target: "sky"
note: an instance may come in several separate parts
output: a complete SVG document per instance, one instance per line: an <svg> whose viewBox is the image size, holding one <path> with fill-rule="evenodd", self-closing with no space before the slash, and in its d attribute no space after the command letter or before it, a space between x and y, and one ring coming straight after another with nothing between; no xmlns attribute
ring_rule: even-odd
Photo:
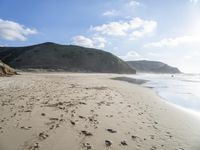
<svg viewBox="0 0 200 150"><path fill-rule="evenodd" d="M161 61L173 66L177 67L182 71L186 73L200 73L200 0L114 0L33 0L0 0L0 46L23 46L36 44L46 42L53 42L61 44L71 44L100 49L110 52L125 60L152 60Z"/></svg>

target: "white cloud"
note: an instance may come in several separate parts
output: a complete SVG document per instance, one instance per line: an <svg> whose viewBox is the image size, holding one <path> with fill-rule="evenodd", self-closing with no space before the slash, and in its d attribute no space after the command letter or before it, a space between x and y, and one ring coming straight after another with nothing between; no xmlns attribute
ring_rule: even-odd
<svg viewBox="0 0 200 150"><path fill-rule="evenodd" d="M138 18L134 18L127 20L129 21L124 21L112 22L98 26L91 27L91 31L93 31L97 34L99 34L109 36L127 36L130 40L140 38L150 34L154 32L157 26L157 22L152 20L143 20L137 17Z"/></svg>
<svg viewBox="0 0 200 150"><path fill-rule="evenodd" d="M82 46L87 47L93 47L94 45L93 46L93 41L92 40L81 35L80 35L73 37L72 41L73 39L73 44Z"/></svg>
<svg viewBox="0 0 200 150"><path fill-rule="evenodd" d="M141 5L140 4L140 2L132 0L129 0L129 1L126 5L130 7L133 7Z"/></svg>
<svg viewBox="0 0 200 150"><path fill-rule="evenodd" d="M138 53L134 51L129 51L126 55L120 56L119 57L124 60L127 61L136 60L140 60L144 58Z"/></svg>
<svg viewBox="0 0 200 150"><path fill-rule="evenodd" d="M183 37L169 38L163 39L158 42L155 42L149 43L143 46L146 47L148 48L149 47L173 47L178 46L183 44L194 43L192 42L197 42L199 41L199 37L193 36L181 36Z"/></svg>
<svg viewBox="0 0 200 150"><path fill-rule="evenodd" d="M84 36L80 35L79 35L77 36L76 36L72 38L73 42L72 43L76 45L87 47L92 48L104 48L105 46L106 41L103 37L95 36L92 38L88 38Z"/></svg>
<svg viewBox="0 0 200 150"><path fill-rule="evenodd" d="M133 16L135 13L136 8L140 6L141 4L140 2L133 0L122 0L118 3L119 2L115 3L118 5L112 5L112 8L111 9L106 11L102 13L103 16L110 17L122 17Z"/></svg>
<svg viewBox="0 0 200 150"><path fill-rule="evenodd" d="M199 2L199 0L190 0L190 2L195 3Z"/></svg>
<svg viewBox="0 0 200 150"><path fill-rule="evenodd" d="M94 45L95 48L104 48L106 43L108 42L105 40L105 38L98 36L96 36L92 38Z"/></svg>
<svg viewBox="0 0 200 150"><path fill-rule="evenodd" d="M125 36L126 34L125 30L126 31L128 26L129 25L123 22L111 22L111 23L100 25L102 26L91 27L91 30L101 34L107 35L118 36Z"/></svg>
<svg viewBox="0 0 200 150"><path fill-rule="evenodd" d="M113 9L114 10L109 10L104 12L102 15L105 16L109 17L118 16L119 14L119 12Z"/></svg>
<svg viewBox="0 0 200 150"><path fill-rule="evenodd" d="M0 19L0 39L9 40L13 41L14 40L18 40L23 41L27 40L27 36L32 34L36 34L38 32L34 29L32 29L25 27L25 26L18 23L12 21L4 20Z"/></svg>
<svg viewBox="0 0 200 150"><path fill-rule="evenodd" d="M126 40L131 40L141 38L152 33L153 33L157 26L157 22L150 20L143 20L139 18L133 18L128 20L122 21L110 22L110 23L92 27L91 26L89 31L91 32L90 36L88 37L81 35L76 36L72 38L72 44L78 45L86 47L96 48L100 48L100 49L104 48L114 40L120 40L121 36L122 37Z"/></svg>

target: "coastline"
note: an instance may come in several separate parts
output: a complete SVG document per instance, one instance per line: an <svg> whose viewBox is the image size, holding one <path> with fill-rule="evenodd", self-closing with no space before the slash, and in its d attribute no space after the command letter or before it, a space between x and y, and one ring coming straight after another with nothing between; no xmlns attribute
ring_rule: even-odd
<svg viewBox="0 0 200 150"><path fill-rule="evenodd" d="M165 150L174 149L196 150L200 149L200 120L194 116L178 109L172 106L157 96L155 92L150 89L142 87L136 84L110 79L123 76L124 75L108 74L55 73L57 74L46 73L42 74L38 73L21 73L21 75L7 78L0 78L0 113L2 114L0 118L0 150L18 149L27 150L31 149L54 150L63 150L67 148L71 150L86 149L96 149L94 150L108 149L143 150L150 149L154 150L159 149ZM111 146L106 146L105 140L112 142Z"/></svg>
<svg viewBox="0 0 200 150"><path fill-rule="evenodd" d="M180 105L174 103L170 101L170 99L161 95L159 91L153 89L156 87L146 85L142 86L149 89L152 89L160 99L161 100L162 100L173 107L174 107L181 110L181 111L185 111L185 112L189 113L198 117L200 117L200 113L199 111L191 110L193 109L186 108ZM148 80L135 78L133 77L118 77L114 78L111 78L115 80L123 81L135 84L142 85L147 83L148 82L150 81Z"/></svg>
<svg viewBox="0 0 200 150"><path fill-rule="evenodd" d="M141 86L149 88L154 90L161 99L164 100L177 108L188 112L193 114L194 115L200 116L200 105L199 92L198 92L200 87L199 80L199 76L195 75L195 76L182 75L184 74L174 76L173 78L168 74L164 75L150 74L140 74L136 76L128 76L128 78L141 79L148 80L148 82L146 82Z"/></svg>

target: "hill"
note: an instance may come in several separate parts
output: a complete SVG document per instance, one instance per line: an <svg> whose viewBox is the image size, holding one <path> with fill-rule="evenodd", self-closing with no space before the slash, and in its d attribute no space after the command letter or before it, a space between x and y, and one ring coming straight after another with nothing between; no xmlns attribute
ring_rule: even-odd
<svg viewBox="0 0 200 150"><path fill-rule="evenodd" d="M88 72L111 73L136 73L136 71L130 67L127 63L110 53L100 50L71 45L61 45L53 43L48 42L36 45L24 47L0 47L0 58L1 60L17 69L41 69L55 71L61 70L59 71L81 72Z"/></svg>
<svg viewBox="0 0 200 150"><path fill-rule="evenodd" d="M9 66L5 64L0 60L0 76L14 75L18 74L17 73L14 69Z"/></svg>
<svg viewBox="0 0 200 150"><path fill-rule="evenodd" d="M142 60L140 61L127 61L128 64L134 69L138 72L156 73L181 73L181 72L178 68L170 66L164 63L156 61L152 61Z"/></svg>

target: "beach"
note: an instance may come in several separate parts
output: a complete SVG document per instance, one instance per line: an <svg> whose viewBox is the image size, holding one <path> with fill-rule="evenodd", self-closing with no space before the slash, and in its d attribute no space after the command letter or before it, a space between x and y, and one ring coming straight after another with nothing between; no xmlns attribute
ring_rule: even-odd
<svg viewBox="0 0 200 150"><path fill-rule="evenodd" d="M158 97L155 92L151 89L140 86L138 82L122 79L123 75L113 74L66 73L27 73L23 72L19 75L8 77L0 77L0 150L98 150L186 150L200 150L200 118L177 108Z"/></svg>

